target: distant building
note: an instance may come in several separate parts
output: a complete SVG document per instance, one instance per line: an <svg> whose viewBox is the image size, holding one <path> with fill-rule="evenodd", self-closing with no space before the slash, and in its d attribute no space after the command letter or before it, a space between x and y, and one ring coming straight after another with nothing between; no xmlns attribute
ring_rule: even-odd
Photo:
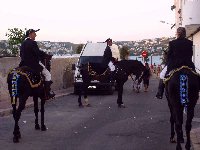
<svg viewBox="0 0 200 150"><path fill-rule="evenodd" d="M174 0L174 5L170 8L173 10L174 8L175 12L175 27L177 28L181 26L186 28L187 36L189 39L193 41L194 47L194 53L193 62L194 62L197 69L196 69L200 74L200 12L199 14L200 6L200 0Z"/></svg>

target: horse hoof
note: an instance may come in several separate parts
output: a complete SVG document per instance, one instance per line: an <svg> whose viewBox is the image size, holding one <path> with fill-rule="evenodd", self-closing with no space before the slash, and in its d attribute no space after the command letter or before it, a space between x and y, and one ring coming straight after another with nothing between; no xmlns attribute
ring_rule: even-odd
<svg viewBox="0 0 200 150"><path fill-rule="evenodd" d="M36 130L40 130L40 128L39 124L36 124L35 127Z"/></svg>
<svg viewBox="0 0 200 150"><path fill-rule="evenodd" d="M86 104L88 105L84 105L87 107L91 107L91 104Z"/></svg>
<svg viewBox="0 0 200 150"><path fill-rule="evenodd" d="M190 144L186 143L185 148L186 150L190 150L191 146Z"/></svg>
<svg viewBox="0 0 200 150"><path fill-rule="evenodd" d="M42 125L41 127L41 131L46 131L47 129L45 125Z"/></svg>
<svg viewBox="0 0 200 150"><path fill-rule="evenodd" d="M19 139L21 139L21 133L19 133L15 136Z"/></svg>
<svg viewBox="0 0 200 150"><path fill-rule="evenodd" d="M124 104L119 104L118 107L121 108L126 108Z"/></svg>
<svg viewBox="0 0 200 150"><path fill-rule="evenodd" d="M80 107L78 108L83 108L83 105L81 104L77 105Z"/></svg>
<svg viewBox="0 0 200 150"><path fill-rule="evenodd" d="M176 148L176 150L182 150L181 145L177 145Z"/></svg>
<svg viewBox="0 0 200 150"><path fill-rule="evenodd" d="M170 143L176 143L176 142L175 138L170 138Z"/></svg>
<svg viewBox="0 0 200 150"><path fill-rule="evenodd" d="M19 143L19 138L17 137L13 137L13 142L15 143Z"/></svg>

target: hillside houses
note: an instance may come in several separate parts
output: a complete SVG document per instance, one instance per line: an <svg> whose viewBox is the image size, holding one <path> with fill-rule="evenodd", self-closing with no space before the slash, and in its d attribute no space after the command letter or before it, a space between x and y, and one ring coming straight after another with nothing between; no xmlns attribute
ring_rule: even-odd
<svg viewBox="0 0 200 150"><path fill-rule="evenodd" d="M130 55L141 55L141 53L143 50L147 50L148 51L150 55L162 55L163 51L163 50L167 49L169 41L174 39L174 37L161 37L163 38L147 39L135 41L114 41L114 44L118 45L119 47L126 46L128 47L130 51ZM46 52L50 53L54 55L58 55L62 56L63 55L71 55L76 53L75 51L78 45L79 44L75 44L68 42L60 42L42 41L38 41L38 46L39 44L40 49ZM0 56L3 55L5 55L5 50L9 51L9 49L8 44L6 40L2 41L0 41Z"/></svg>

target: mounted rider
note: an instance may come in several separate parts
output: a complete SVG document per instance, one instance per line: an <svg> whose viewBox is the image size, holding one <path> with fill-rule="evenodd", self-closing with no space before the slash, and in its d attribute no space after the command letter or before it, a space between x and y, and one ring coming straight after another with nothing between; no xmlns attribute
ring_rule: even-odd
<svg viewBox="0 0 200 150"><path fill-rule="evenodd" d="M39 49L39 48L36 41L35 42L36 32L40 30L41 29L36 30L32 29L30 29L26 31L26 37L24 41L22 43L20 49L20 53L21 61L18 67L25 66L29 67L37 74L43 73L42 74L45 78L45 84L44 82L45 90L47 95L47 99L53 98L55 95L55 94L50 92L50 87L53 82L51 80L51 75L49 71L46 68L41 62L42 59L48 55L49 57L49 55L44 52L40 50Z"/></svg>
<svg viewBox="0 0 200 150"><path fill-rule="evenodd" d="M169 48L167 54L166 66L164 68L161 72L160 74L160 78L158 90L156 96L158 99L162 99L164 91L164 85L163 80L165 77L167 75L173 70L182 66L187 66L196 72L194 63L192 62L193 50L193 42L187 39L186 38L186 31L184 27L180 27L177 29L176 36L177 34L177 39L174 40L169 42Z"/></svg>
<svg viewBox="0 0 200 150"><path fill-rule="evenodd" d="M111 73L110 77L112 77L110 79L112 83L114 80L114 75L115 67L112 61L113 61L112 52L111 48L112 44L112 39L108 38L105 42L107 43L107 46L104 52L103 59L103 67L104 65L107 69L107 65L110 69Z"/></svg>

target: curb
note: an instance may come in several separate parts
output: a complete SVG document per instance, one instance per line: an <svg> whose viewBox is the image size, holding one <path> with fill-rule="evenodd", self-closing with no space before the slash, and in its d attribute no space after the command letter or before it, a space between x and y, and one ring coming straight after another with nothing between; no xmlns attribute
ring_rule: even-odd
<svg viewBox="0 0 200 150"><path fill-rule="evenodd" d="M1 109L0 112L0 117L8 116L8 115L12 114L12 108L8 108L4 109ZM74 92L65 92L67 93L56 94L55 98L53 99L48 100L45 102L49 103L48 102L56 100L56 98L58 98L66 96L71 94ZM31 107L35 106L34 105L34 103L32 102L28 102L30 103L26 103L25 109ZM40 100L39 103L40 105ZM30 98L32 98L31 96Z"/></svg>
<svg viewBox="0 0 200 150"><path fill-rule="evenodd" d="M200 136L198 135L200 131L200 128L195 128L197 129L192 129L191 132L191 136L190 134L191 138L191 143L194 150L200 150L200 142L199 138Z"/></svg>

